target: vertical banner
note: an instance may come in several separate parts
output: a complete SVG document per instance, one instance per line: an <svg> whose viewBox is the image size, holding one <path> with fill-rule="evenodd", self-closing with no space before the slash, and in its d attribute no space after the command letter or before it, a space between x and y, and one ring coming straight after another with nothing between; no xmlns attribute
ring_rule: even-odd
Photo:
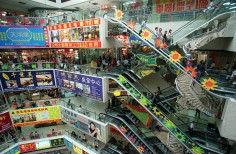
<svg viewBox="0 0 236 154"><path fill-rule="evenodd" d="M196 9L200 9L207 8L208 4L208 1L204 0L197 0L197 2Z"/></svg>
<svg viewBox="0 0 236 154"><path fill-rule="evenodd" d="M61 113L62 121L72 126L89 135L94 138L99 140L105 143L105 129L107 129L103 125L96 122L92 120L87 119L86 117L82 116L77 113L73 111L71 111L65 108L61 107Z"/></svg>
<svg viewBox="0 0 236 154"><path fill-rule="evenodd" d="M163 11L163 7L164 9L163 4L157 4L156 7L156 13L162 13Z"/></svg>
<svg viewBox="0 0 236 154"><path fill-rule="evenodd" d="M171 4L164 4L164 11L165 13L169 12L173 12L173 3L169 3Z"/></svg>
<svg viewBox="0 0 236 154"><path fill-rule="evenodd" d="M103 93L102 82L102 78L85 75L78 74L72 73L65 71L55 71L58 73L56 74L57 82L58 86L62 86L61 87L78 94L78 95L82 95L88 97L101 101L103 101Z"/></svg>
<svg viewBox="0 0 236 154"><path fill-rule="evenodd" d="M7 113L1 113L0 116L0 133L1 133L7 130L12 128L13 126L9 112L5 112Z"/></svg>
<svg viewBox="0 0 236 154"><path fill-rule="evenodd" d="M49 106L51 107L33 108L18 110L11 110L10 113L11 118L13 122L14 127L24 126L28 125L32 125L46 123L57 122L61 121L60 106Z"/></svg>
<svg viewBox="0 0 236 154"><path fill-rule="evenodd" d="M0 44L1 48L5 48L12 47L16 48L35 47L45 47L45 40L43 28L40 26L0 26Z"/></svg>
<svg viewBox="0 0 236 154"><path fill-rule="evenodd" d="M43 26L44 33L45 39L45 45L46 47L50 47L49 36L47 26Z"/></svg>
<svg viewBox="0 0 236 154"><path fill-rule="evenodd" d="M180 12L185 10L185 1L177 1L177 2L175 6L175 10L173 11Z"/></svg>
<svg viewBox="0 0 236 154"><path fill-rule="evenodd" d="M185 6L185 10L194 10L196 8L195 1L197 0L187 0Z"/></svg>
<svg viewBox="0 0 236 154"><path fill-rule="evenodd" d="M4 91L23 90L47 88L52 88L56 87L54 79L54 75L53 70L45 70L41 71L24 71L6 72L0 72L1 81L2 85Z"/></svg>

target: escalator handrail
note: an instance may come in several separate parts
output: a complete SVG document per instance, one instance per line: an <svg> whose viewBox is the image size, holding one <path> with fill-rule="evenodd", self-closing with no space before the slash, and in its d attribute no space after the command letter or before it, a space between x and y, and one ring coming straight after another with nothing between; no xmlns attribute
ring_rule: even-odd
<svg viewBox="0 0 236 154"><path fill-rule="evenodd" d="M143 142L143 144L145 144L149 149L151 151L155 154L155 150L146 143L147 142L143 140L130 126L126 121L121 118L117 116L111 115L113 114L103 113L99 113L99 118L101 114L102 115L103 115L111 117L115 119L117 119L121 121L135 134L139 139L139 140Z"/></svg>
<svg viewBox="0 0 236 154"><path fill-rule="evenodd" d="M165 52L161 49L157 50L149 41L145 40L139 36L137 32L132 30L132 29L121 21L117 20L113 18L108 18L110 19L121 24L125 27L132 32L133 31L135 35L139 37L140 39L151 47L160 54L167 59L176 67L180 70L186 75L190 78L197 84L200 86L209 93L214 96L220 98L226 98L224 99L230 98L225 96L224 96L216 94L208 90L204 87L198 82L194 79L186 72L184 70L183 66L180 64L176 62L177 63L172 62L165 54Z"/></svg>
<svg viewBox="0 0 236 154"><path fill-rule="evenodd" d="M119 150L115 149L112 147L111 148L108 144L108 148L120 154L122 154L124 153Z"/></svg>

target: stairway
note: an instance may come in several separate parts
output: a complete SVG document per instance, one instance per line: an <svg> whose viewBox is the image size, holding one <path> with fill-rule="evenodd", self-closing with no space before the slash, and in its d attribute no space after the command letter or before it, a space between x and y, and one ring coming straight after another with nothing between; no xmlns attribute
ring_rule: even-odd
<svg viewBox="0 0 236 154"><path fill-rule="evenodd" d="M207 102L208 99L205 99L208 97L205 97L204 102L205 105L203 105L203 103L195 93L191 87L192 82L191 78L184 74L182 74L178 76L176 80L176 85L180 91L181 94L183 98L178 99L177 102L178 103L184 108L188 108L190 107L194 109L197 109L206 114L210 116L215 117L216 111L216 109L215 109L211 106L209 101ZM203 99L202 97L201 99Z"/></svg>

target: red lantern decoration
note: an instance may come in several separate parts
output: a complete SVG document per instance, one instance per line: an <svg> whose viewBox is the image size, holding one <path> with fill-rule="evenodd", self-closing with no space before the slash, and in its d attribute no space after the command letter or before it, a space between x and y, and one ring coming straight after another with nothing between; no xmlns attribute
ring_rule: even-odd
<svg viewBox="0 0 236 154"><path fill-rule="evenodd" d="M44 24L44 19L39 19L39 23L41 24Z"/></svg>

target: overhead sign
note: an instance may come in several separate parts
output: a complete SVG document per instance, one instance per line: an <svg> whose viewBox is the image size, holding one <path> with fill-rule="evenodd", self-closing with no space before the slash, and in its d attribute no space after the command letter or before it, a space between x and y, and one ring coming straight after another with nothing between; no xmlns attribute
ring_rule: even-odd
<svg viewBox="0 0 236 154"><path fill-rule="evenodd" d="M24 126L28 125L32 125L46 123L56 122L61 121L60 106L49 106L51 107L33 108L18 110L11 110L10 113L11 118L13 122L14 127Z"/></svg>
<svg viewBox="0 0 236 154"><path fill-rule="evenodd" d="M143 55L141 54L137 54L136 57L143 62L143 63L148 65L149 66L157 66L156 61L156 57Z"/></svg>
<svg viewBox="0 0 236 154"><path fill-rule="evenodd" d="M45 40L43 27L37 26L0 26L0 46L4 48L5 47L14 47L18 48L33 47L45 47Z"/></svg>
<svg viewBox="0 0 236 154"><path fill-rule="evenodd" d="M65 71L56 71L57 84L62 87L68 90L78 94L78 95L82 95L88 97L101 101L103 101L103 97L102 78L90 76L79 74L69 72Z"/></svg>
<svg viewBox="0 0 236 154"><path fill-rule="evenodd" d="M43 70L38 71L23 71L5 72L0 72L1 81L2 85L4 91L21 90L37 89L46 88L51 88L55 87L54 74L53 70Z"/></svg>
<svg viewBox="0 0 236 154"><path fill-rule="evenodd" d="M49 26L50 39L51 43L51 47L56 48L101 48L100 33L99 28L100 30L99 24L100 26L100 18L96 19L90 19L82 21L67 23L51 26Z"/></svg>
<svg viewBox="0 0 236 154"><path fill-rule="evenodd" d="M10 116L9 112L4 113L0 114L0 133L1 133L7 130L12 128L13 126Z"/></svg>

